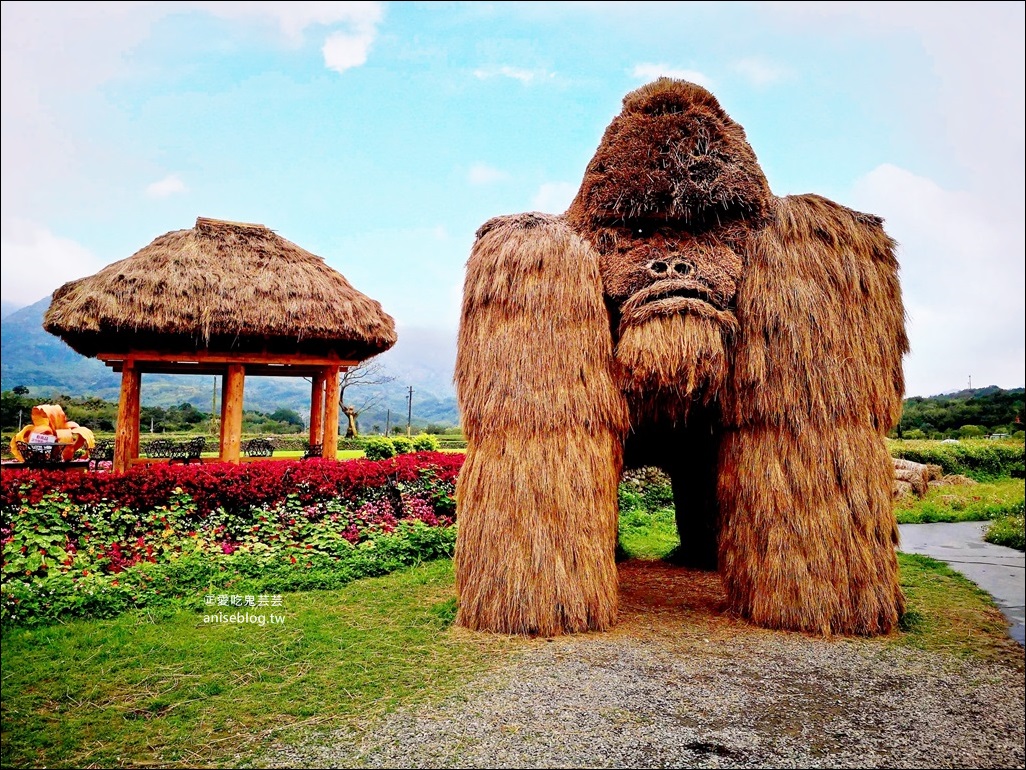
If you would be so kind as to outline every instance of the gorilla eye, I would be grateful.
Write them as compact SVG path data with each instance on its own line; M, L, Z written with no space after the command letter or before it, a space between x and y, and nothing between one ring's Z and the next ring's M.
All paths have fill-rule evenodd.
M668 266L666 262L657 260L652 262L649 266L652 271L656 273L664 273L668 271Z
M692 267L687 263L683 262L679 262L674 265L674 271L681 275L687 275L692 272Z

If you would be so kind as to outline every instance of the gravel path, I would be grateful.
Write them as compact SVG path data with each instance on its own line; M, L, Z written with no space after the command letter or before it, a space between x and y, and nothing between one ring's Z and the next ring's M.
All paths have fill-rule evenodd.
M527 642L506 666L466 685L460 694L438 704L392 714L357 732L338 730L313 734L301 745L279 746L257 765L263 767L509 768L682 767L1024 767L1024 716L1026 704L1022 659L1015 651L996 662L969 661L891 646L880 640L827 640L757 629L723 613L722 591L715 576L696 576L684 594L668 595L657 571L631 572L629 566L621 579L625 587L621 622L613 632Z

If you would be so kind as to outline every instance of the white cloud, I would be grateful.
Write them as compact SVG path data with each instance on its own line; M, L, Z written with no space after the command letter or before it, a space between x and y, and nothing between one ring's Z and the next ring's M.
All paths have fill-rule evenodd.
M757 58L746 58L736 61L732 68L755 86L762 87L781 80L789 74L788 69L765 60Z
M217 17L245 21L263 21L273 23L290 42L297 45L302 43L307 29L314 26L332 27L338 25L345 25L348 31L331 35L329 41L338 34L361 40L366 39L367 46L374 40L377 26L383 18L382 4L377 2L197 2L192 5ZM362 51L366 55L366 46Z
M580 185L566 182L547 182L542 184L534 196L531 205L533 210L548 213L563 213L569 206L578 190Z
M66 282L94 274L105 264L89 250L72 240L58 236L38 224L22 221L6 220L0 240L3 258L0 262L0 282L3 300L22 305L31 304L49 295Z
M902 284L912 351L906 362L907 392L911 395L929 395L965 388L970 375L977 386L1022 387L1024 367L1024 286L1023 241L992 215L985 202L970 193L946 190L934 181L886 163L859 180L853 191L856 207L884 216L887 232L898 241Z
M477 163L470 168L467 175L468 182L473 185L487 185L503 181L509 178L509 174L499 169L495 168L483 163Z
M631 72L633 77L649 81L664 77L689 81L710 89L713 87L711 78L698 71L671 67L665 64L645 63L636 64Z
M516 80L526 85L530 84L536 81L550 80L554 78L555 74L543 69L528 70L523 68L508 66L501 66L497 67L479 68L473 72L478 79L488 79L496 77L504 77Z
M177 174L170 174L162 179L152 183L146 187L146 196L153 198L164 198L176 194L186 192L188 188L182 180Z
M363 65L366 61L371 44L376 34L372 31L368 33L334 33L327 38L322 48L325 65L328 69L341 73L348 69Z

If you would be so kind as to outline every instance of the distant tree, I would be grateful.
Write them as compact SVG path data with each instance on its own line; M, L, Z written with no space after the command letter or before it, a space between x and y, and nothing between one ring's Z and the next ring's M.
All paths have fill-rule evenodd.
M305 424L301 416L296 411L286 408L280 407L268 415L269 420L297 426L303 428Z
M345 435L349 439L358 435L358 419L360 414L376 405L381 399L381 391L368 393L362 389L360 399L348 401L346 397L347 391L352 395L352 389L370 386L384 385L391 382L396 378L386 375L380 361L364 361L350 368L340 375L339 403L343 414L347 416L348 423Z
M30 399L22 395L17 394L12 391L3 391L0 395L0 420L3 430L12 432L18 429L19 425L31 422L31 409L34 404Z
M959 438L972 438L981 437L987 434L987 430L983 426L975 425L963 425L957 431Z
M25 396L29 394L29 388L23 385L16 385L12 390L12 392L18 395Z

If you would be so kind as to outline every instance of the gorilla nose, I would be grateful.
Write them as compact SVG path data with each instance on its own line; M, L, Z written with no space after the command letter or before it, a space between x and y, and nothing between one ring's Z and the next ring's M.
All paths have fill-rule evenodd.
M694 266L685 259L677 257L670 257L652 260L646 266L647 270L651 277L658 279L677 278L685 277L691 274L694 270Z

